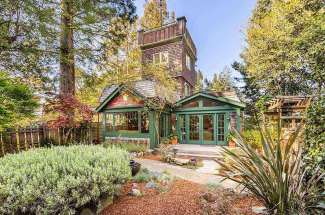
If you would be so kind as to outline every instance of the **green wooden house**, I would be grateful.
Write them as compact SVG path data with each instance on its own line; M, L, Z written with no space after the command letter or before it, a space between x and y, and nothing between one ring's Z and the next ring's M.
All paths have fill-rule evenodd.
M157 98L165 99L161 89L158 91L158 85L155 81L147 80L138 81L128 86L120 86L114 85L106 87L102 94L97 112L102 114L103 124L104 128L102 132L105 140L109 141L126 142L140 142L148 144L152 148L156 147L159 137L166 137L172 133L177 134L179 144L200 144L227 145L227 137L230 128L241 130L240 118L241 111L244 106L234 94L230 94L226 92L219 92L219 93L207 91L193 93L196 82L196 76L195 63L197 59L197 52L196 47L186 26L187 21L185 17L181 17L174 21L155 29L140 30L138 33L138 42L142 52L142 60L143 64L150 63L165 64L170 68L171 76L175 78L178 84L178 89L175 93L175 100L169 102L166 109L161 112L145 108L145 103L148 99Z
M148 80L136 82L130 86L110 86L105 89L101 98L101 103L97 110L98 113L102 114L104 139L108 141L119 142L143 143L148 144L151 148L155 148L158 143L158 134L160 138L168 137L172 133L177 135L179 144L228 145L227 136L230 129L234 129L241 130L240 117L243 104L220 93L215 93L207 91L197 93L181 99L162 112L153 110L149 110L144 107L146 99L152 98L160 96L157 91L155 82Z

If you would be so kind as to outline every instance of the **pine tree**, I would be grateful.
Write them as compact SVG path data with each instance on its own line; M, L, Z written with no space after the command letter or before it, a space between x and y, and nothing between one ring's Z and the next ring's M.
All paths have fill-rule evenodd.
M219 74L214 74L213 78L210 82L208 79L205 79L205 82L207 86L207 89L217 92L232 91L234 90L234 81L232 77L231 76L231 72L229 67L225 67L222 72L218 73Z

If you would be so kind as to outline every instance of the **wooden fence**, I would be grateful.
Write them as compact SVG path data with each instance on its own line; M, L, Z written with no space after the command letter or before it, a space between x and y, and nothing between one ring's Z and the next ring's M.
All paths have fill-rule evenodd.
M101 124L95 123L84 125L78 127L66 128L50 128L46 126L32 126L23 128L15 129L8 129L0 134L0 157L6 154L11 153L15 153L34 148L43 147L47 147L52 145L56 145L83 144L99 144L101 141Z

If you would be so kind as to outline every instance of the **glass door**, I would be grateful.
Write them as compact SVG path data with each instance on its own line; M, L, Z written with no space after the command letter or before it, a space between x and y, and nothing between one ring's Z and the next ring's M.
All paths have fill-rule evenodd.
M226 125L227 124L225 120L226 116L226 114L222 113L224 114L218 114L216 115L217 127L216 140L218 145L225 145L226 143Z
M199 144L200 142L200 120L201 122L200 117L199 115L189 115L189 143L195 144Z
M214 115L212 114L207 114L202 116L203 118L203 135L202 133L203 140L203 144L214 144L215 137L214 136Z

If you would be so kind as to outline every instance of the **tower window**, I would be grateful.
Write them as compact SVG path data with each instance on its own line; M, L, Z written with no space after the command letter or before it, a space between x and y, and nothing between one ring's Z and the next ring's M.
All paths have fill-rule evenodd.
M186 65L187 69L191 70L192 68L192 64L191 59L189 55L186 55Z
M184 87L184 95L185 97L190 95L190 88L189 84L185 82Z
M156 64L168 64L168 52L166 51L164 52L160 52L153 54L153 63Z

